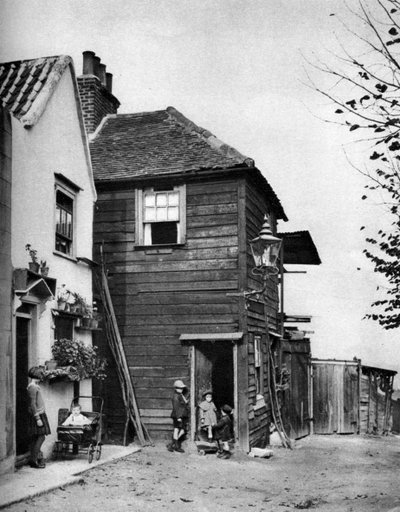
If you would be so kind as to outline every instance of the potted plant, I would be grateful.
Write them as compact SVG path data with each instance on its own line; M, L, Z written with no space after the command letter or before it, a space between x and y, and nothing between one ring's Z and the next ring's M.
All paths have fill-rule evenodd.
M50 360L45 362L45 366L47 371L55 370L56 369L58 365L57 366L57 361L53 359Z
M83 316L84 317L90 317L91 315L91 308L86 301L85 298L78 293L74 292L73 294L74 300L71 306L71 310Z
M47 277L49 272L49 268L47 265L47 264L46 260L40 260L40 272L43 277Z
M32 272L38 273L39 271L40 265L38 261L37 252L37 250L35 250L30 246L32 245L28 243L27 245L26 243L25 249L28 253L31 259L29 263L29 270L34 271Z
M90 321L90 328L93 329L97 329L100 321L101 319L101 317L97 309L93 308L93 315Z
M68 311L69 309L69 301L71 296L71 292L67 289L65 284L62 284L60 288L58 289L57 294L57 308L60 310L64 310Z

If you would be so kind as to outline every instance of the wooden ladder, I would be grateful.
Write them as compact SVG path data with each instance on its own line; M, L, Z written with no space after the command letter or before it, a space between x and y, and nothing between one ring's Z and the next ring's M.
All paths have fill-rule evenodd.
M108 344L115 360L118 377L121 386L122 396L126 412L126 418L124 430L123 442L126 446L127 433L130 420L133 425L141 446L154 446L148 431L141 419L132 382L120 333L117 322L109 288L107 274L103 254L103 247L100 247L101 260L100 271L94 273L97 288L100 293L103 309L104 322Z

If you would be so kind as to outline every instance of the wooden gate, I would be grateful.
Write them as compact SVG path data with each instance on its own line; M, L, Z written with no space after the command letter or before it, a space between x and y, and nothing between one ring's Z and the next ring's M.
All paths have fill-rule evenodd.
M308 341L281 341L281 368L289 372L290 376L287 388L282 391L282 416L286 432L291 439L296 439L306 436L310 434L309 397L309 378L310 356L310 346Z
M312 359L312 405L313 433L318 434L326 434L339 433L344 434L357 432L359 421L359 379L360 373L358 361L317 360Z

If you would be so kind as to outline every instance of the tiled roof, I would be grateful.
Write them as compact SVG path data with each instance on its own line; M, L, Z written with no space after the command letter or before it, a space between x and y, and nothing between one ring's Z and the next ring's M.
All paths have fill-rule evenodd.
M106 116L96 131L90 144L94 175L96 183L121 181L190 173L201 173L202 171L227 170L234 168L247 168L259 180L266 193L271 199L279 218L287 219L279 200L269 184L256 167L254 161L221 141L208 131L196 125L171 106L165 110L131 114L119 114Z
M33 126L38 120L42 114L53 92L55 87L67 66L72 62L71 58L67 56L56 56L36 59L3 63L0 64L0 101L3 107L4 107L27 128Z
M204 169L227 168L238 166L253 166L254 162L220 141L209 132L195 125L172 107L168 107L166 110L142 113L110 115L106 117L104 121L95 134L91 146L92 160L96 181L136 178L140 177L173 174Z

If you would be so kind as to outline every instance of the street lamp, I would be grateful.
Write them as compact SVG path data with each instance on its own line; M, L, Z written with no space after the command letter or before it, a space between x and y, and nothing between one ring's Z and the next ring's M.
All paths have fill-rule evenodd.
M279 271L276 263L278 259L282 240L279 238L273 235L267 215L264 215L264 222L258 236L250 241L250 246L255 265L253 272L259 274L265 274L267 275L272 274L276 275Z
M267 215L265 215L263 224L258 236L251 240L249 242L255 266L252 270L252 275L261 275L263 280L263 288L256 290L244 291L237 293L228 293L227 296L244 296L245 300L245 308L248 309L249 303L249 299L253 297L257 300L263 297L266 290L269 276L278 274L279 270L277 266L277 262L282 241L281 239L273 235Z

